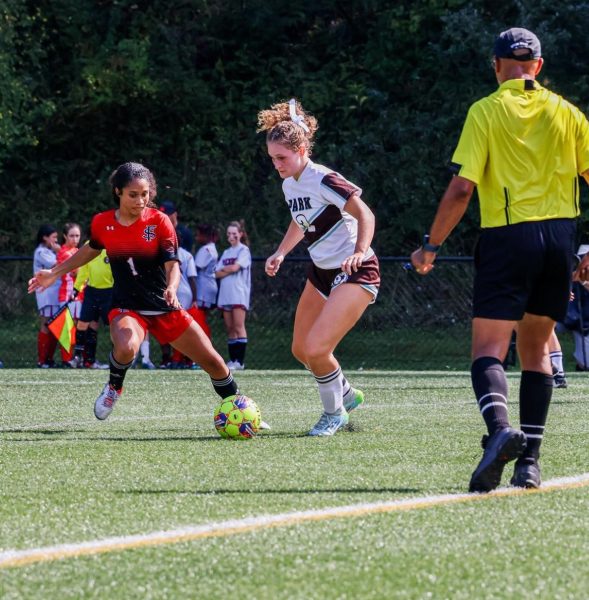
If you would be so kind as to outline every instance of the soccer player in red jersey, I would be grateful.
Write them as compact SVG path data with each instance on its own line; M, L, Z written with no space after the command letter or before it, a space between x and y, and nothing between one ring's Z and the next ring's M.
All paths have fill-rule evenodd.
M181 308L176 293L180 277L177 253L178 244L175 231L168 217L153 204L156 194L156 181L150 170L138 163L124 163L115 170L109 179L116 208L95 215L91 224L90 241L68 260L50 269L38 271L29 282L29 292L50 286L57 278L87 263L105 249L109 257L114 280L112 309L109 314L110 330L113 346L109 359L110 371L109 381L96 401L94 411L97 418L103 420L108 417L122 392L125 375L131 365L148 330L162 343L168 343L200 365L210 375L215 392L223 399L239 392L229 369L206 335L189 314Z

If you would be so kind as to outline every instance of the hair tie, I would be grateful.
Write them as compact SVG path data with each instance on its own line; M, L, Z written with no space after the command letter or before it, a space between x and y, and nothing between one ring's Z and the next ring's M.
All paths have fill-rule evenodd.
M311 131L305 122L303 116L296 114L296 101L294 98L289 101L289 107L290 117L293 122L297 125L301 127L307 134Z

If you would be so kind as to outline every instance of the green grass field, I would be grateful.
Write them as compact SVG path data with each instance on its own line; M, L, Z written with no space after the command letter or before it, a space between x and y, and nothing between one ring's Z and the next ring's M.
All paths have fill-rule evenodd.
M18 370L0 372L0 566L9 552L175 530L234 520L292 513L273 527L259 520L248 530L242 526L176 543L162 540L152 547L118 550L106 543L101 554L83 555L75 548L69 558L60 550L49 560L26 565L0 567L0 599L33 598L347 598L507 598L586 599L589 594L589 486L470 499L421 506L410 502L403 509L380 513L369 507L359 514L303 521L296 517L300 511L464 493L472 470L480 458L481 419L476 410L467 373L347 372L350 382L366 391L366 405L352 414L350 430L325 440L304 436L320 414L319 401L312 378L304 371L246 371L237 375L243 392L254 398L273 429L246 443L222 440L213 429L212 416L216 400L204 372L129 372L124 397L106 423L94 420L92 404L104 381L105 372ZM541 464L545 481L589 473L589 392L584 375L569 374L569 389L555 390ZM511 396L517 398L517 376L510 373ZM503 478L506 485L512 472L509 466ZM513 401L512 422L519 422Z

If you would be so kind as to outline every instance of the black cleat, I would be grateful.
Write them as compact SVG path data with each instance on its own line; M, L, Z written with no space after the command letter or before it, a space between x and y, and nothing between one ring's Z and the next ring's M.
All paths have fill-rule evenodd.
M535 489L539 487L541 483L540 467L536 459L532 457L528 457L524 458L521 458L516 461L514 469L514 474L510 482L512 486L531 489Z
M567 381L565 375L564 371L560 371L553 365L553 388L561 388L563 389L568 387Z
M509 427L498 430L490 437L484 435L482 441L484 452L482 459L473 473L470 481L469 492L488 492L493 490L500 484L502 473L506 463L519 457L526 448L526 438L524 432Z

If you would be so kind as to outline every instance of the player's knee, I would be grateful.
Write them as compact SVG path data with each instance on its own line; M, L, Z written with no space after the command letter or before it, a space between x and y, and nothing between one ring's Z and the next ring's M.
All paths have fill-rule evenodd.
M299 344L294 342L291 346L291 352L295 359L304 365L307 363L307 360L303 350L303 347Z
M305 362L312 364L315 360L320 359L324 357L330 353L330 350L325 344L318 340L307 340L304 350Z

